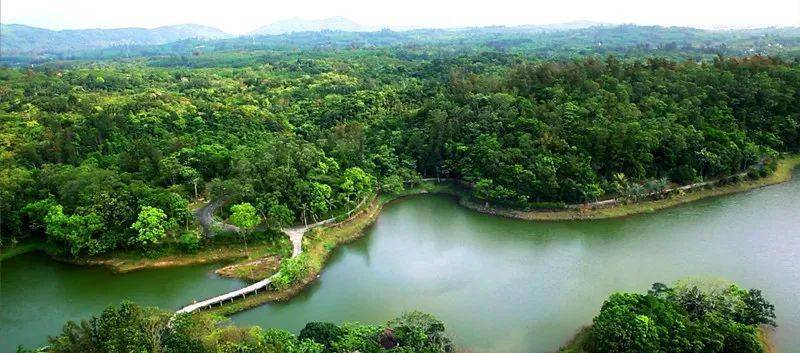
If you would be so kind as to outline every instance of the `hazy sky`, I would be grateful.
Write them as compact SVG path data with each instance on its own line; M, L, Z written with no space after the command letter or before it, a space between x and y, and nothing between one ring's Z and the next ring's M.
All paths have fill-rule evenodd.
M503 25L544 24L583 20L616 23L675 25L708 28L719 27L750 27L771 25L788 26L800 26L800 0L663 0L659 1L637 0L531 0L527 1L495 0L474 1L464 0L394 0L390 1L330 0L290 0L268 1L235 0L0 0L0 23L18 23L53 29L79 28L152 27L171 24L194 23L213 26L234 34L241 34L273 21L290 17L302 17L316 19L341 15L364 25L399 27L451 27L481 25Z

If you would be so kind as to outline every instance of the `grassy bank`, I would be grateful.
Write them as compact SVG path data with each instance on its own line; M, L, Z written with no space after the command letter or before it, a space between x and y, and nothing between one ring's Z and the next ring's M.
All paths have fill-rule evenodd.
M58 255L58 251L52 245L38 241L19 244L13 247L3 248L0 254L0 262L16 256L35 251L43 251L58 261L74 264L93 266L104 266L117 273L121 273L150 268L159 268L231 261L258 259L250 262L253 270L245 264L244 268L227 274L242 272L242 276L230 276L249 280L249 274L258 272L259 275L268 270L269 262L252 263L259 260L285 256L291 253L291 245L288 239L281 238L274 242L263 241L250 244L246 247L242 244L220 243L207 246L194 253L184 253L173 249L152 257L146 257L139 251L120 251L86 259L77 259Z
M121 273L150 268L159 268L241 260L246 261L274 256L284 256L291 251L291 245L287 239L281 238L275 242L262 241L246 246L241 243L221 243L209 245L193 253L184 253L177 251L173 251L150 258L142 255L140 251L133 251L117 252L97 257L86 259L59 258L59 260L75 264L105 266L116 272Z
M216 270L215 273L223 277L241 279L250 282L256 282L262 280L271 276L277 272L279 268L281 257L276 255L269 255L267 256L248 261L241 262L229 265Z

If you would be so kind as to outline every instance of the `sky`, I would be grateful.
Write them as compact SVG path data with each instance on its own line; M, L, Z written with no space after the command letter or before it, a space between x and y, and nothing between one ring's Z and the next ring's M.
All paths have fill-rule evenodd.
M625 23L648 25L684 26L703 28L746 28L772 26L800 26L800 0L663 0L659 1L645 0L515 0L394 0L390 1L334 0L136 0L0 0L0 22L23 24L52 29L142 27L149 28L165 25L191 23L213 26L233 34L244 34L268 23L291 17L318 19L336 16L344 16L366 26L397 28L423 27L430 28L499 25L549 24L576 21L592 21L618 24Z

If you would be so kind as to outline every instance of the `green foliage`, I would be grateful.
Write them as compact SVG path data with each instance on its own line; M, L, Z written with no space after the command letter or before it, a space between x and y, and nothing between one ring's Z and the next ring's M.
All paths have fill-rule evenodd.
M393 42L403 35L382 32L370 34L293 34L298 43L261 37L272 50L235 52L213 49L207 55L164 57L94 65L77 62L21 68L0 68L0 129L2 136L0 179L0 239L42 237L64 245L78 256L140 246L139 229L132 229L144 207L160 208L167 217L162 226L166 234L180 234L195 227L188 204L197 197L232 205L250 203L246 219L257 215L274 228L341 215L378 190L397 192L423 178L456 178L474 186L473 197L491 204L525 209L554 208L618 195L634 201L659 194L668 183L687 183L747 172L754 177L768 175L779 153L800 151L800 106L794 101L800 89L800 68L797 63L769 57L723 58L712 54L729 52L729 47L688 46L684 48L667 45L687 32L622 26L574 32L577 38L551 33L553 40L584 43L567 49L535 44L519 32L503 29L491 36L478 29L454 50L438 48L463 32L422 41L433 47L388 47L366 50L316 50L312 43L349 46L361 36ZM590 56L569 60L543 59L557 51L631 55L627 58ZM621 43L615 50L596 47L597 32ZM65 217L53 217L48 232L45 215L57 203ZM639 46L649 38L644 32L665 40L664 46ZM220 208L219 218L239 218L234 209ZM500 42L496 35L514 38L513 44ZM244 44L232 39L219 49ZM670 61L673 54L693 60Z
M166 236L164 224L166 220L167 216L161 209L148 206L144 206L138 214L137 221L132 224L130 228L137 231L138 235L135 239L136 243L144 247L151 246L159 243Z
M201 239L198 233L187 231L182 233L179 239L179 244L180 250L186 253L196 253L200 249L201 243Z
M738 352L759 353L763 351L758 335L758 327L763 324L774 325L774 307L766 301L758 290L744 291L735 285L722 281L689 280L677 282L673 288L656 282L647 295L628 293L615 293L604 303L598 316L594 318L589 340L583 343L587 351L607 353L624 352Z
M243 203L231 206L231 215L229 219L230 223L238 227L243 231L247 232L251 230L260 223L260 218L256 213L256 209L249 203Z
M444 323L433 316L429 314L417 311L413 311L405 314L389 322L387 326L397 338L400 347L404 348L408 351L413 352L448 353L453 351L454 347L451 340L445 334L445 328Z
M49 338L49 351L56 353L74 353L97 352L117 353L136 352L151 352L161 349L161 333L165 328L169 319L169 313L150 308L143 308L128 302L124 302L118 306L111 306L105 309L99 317L93 317L87 321L85 320L78 323L71 321L64 325L63 334Z
M269 220L270 224L277 228L283 228L291 225L294 219L294 215L292 211L286 206L282 204L274 204L269 207L267 215Z
M272 328L264 330L258 327L244 328L225 324L220 317L203 314L179 314L172 317L173 313L151 308L144 308L128 302L106 308L101 315L78 323L71 321L64 326L62 333L50 338L48 352L61 353L84 353L91 352L114 353L147 352L182 353L239 353L243 352L266 353L341 353L355 352L372 353L395 352L438 353L453 352L452 344L445 334L443 323L428 314L413 312L391 321L385 326L378 326L349 323L339 326L329 323L311 322L296 336L288 331ZM399 344L385 349L380 342L388 335L397 337ZM21 346L18 352L27 352Z
M381 191L391 194L398 194L404 190L404 182L401 176L397 175L390 175L382 180Z
M57 243L62 243L67 245L71 254L76 256L82 253L93 255L100 253L113 246L108 238L101 235L103 228L103 223L99 216L93 213L86 215L65 215L63 212L63 207L59 205L55 205L50 208L44 218L45 230L49 241Z
M333 344L339 341L345 335L345 330L332 323L326 322L309 322L300 332L298 336L300 340L308 339L317 343L324 345L327 350L331 349Z
M277 290L285 289L296 283L297 281L301 280L308 274L309 268L309 258L306 252L295 257L282 260L277 274L272 278L271 287Z

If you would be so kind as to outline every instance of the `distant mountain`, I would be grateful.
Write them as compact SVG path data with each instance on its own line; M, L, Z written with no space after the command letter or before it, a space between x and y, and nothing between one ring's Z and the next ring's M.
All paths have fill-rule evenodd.
M600 26L613 26L612 24L600 22L590 21L582 20L584 21L574 21L561 23L557 23L541 25L528 25L518 26L521 28L538 28L550 30L566 30L581 29Z
M206 26L190 24L166 26L151 29L139 28L97 29L63 30L58 31L16 24L2 25L0 27L0 53L5 54L28 53L59 52L88 50L123 45L154 45L168 43L186 39L214 39L230 37L230 35L218 29Z
M300 32L317 32L327 30L332 31L359 32L374 31L378 29L363 26L349 19L342 17L332 17L319 20L312 20L300 18L291 18L277 21L257 29L247 34L250 35L276 35Z

